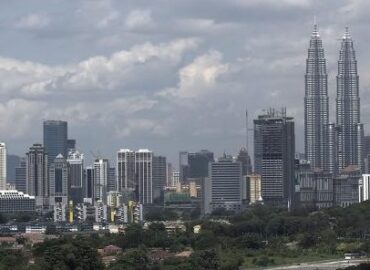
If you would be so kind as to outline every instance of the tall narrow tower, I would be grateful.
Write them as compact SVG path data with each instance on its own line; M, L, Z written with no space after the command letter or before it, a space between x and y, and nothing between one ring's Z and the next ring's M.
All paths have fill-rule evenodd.
M305 149L306 157L310 162L312 168L328 169L326 164L327 156L327 141L328 139L327 132L329 121L329 105L326 63L322 41L319 34L317 25L315 24L311 37L308 52L308 56L306 62L305 87L304 110L305 108Z
M359 78L357 68L357 63L352 38L347 27L342 39L338 63L337 88L336 107L336 119L338 127L338 169L340 170L349 165L355 165L362 169L363 157L362 151L363 131L363 126L360 122L360 109L359 86Z

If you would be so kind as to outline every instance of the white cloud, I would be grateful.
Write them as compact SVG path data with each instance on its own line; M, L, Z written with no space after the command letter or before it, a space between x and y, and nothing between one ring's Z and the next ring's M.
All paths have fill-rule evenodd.
M164 90L160 95L172 95L183 98L192 98L198 96L200 96L211 89L215 86L218 78L223 74L229 71L229 64L222 62L222 55L219 51L212 50L207 53L196 58L193 62L186 66L182 68L179 72L179 82L177 87L175 88Z
M29 30L38 30L46 28L50 23L50 19L48 15L44 13L31 13L21 18L15 23L15 27L20 29Z
M18 92L21 96L42 96L54 91L106 91L124 87L127 79L134 77L140 77L140 74L136 74L136 68L140 67L144 64L149 62L160 63L167 65L176 65L181 59L184 53L189 50L193 50L199 45L199 40L192 38L187 39L180 39L165 43L155 45L150 43L141 44L133 47L129 50L124 50L114 53L110 57L100 56L95 56L74 65L53 67L32 62L25 62L4 58L0 58L0 79L1 92L8 93L14 91Z
M6 102L0 104L0 126L1 134L2 138L15 138L25 136L32 126L34 119L42 119L42 114L45 109L47 104L45 102L33 101L22 99L13 99Z

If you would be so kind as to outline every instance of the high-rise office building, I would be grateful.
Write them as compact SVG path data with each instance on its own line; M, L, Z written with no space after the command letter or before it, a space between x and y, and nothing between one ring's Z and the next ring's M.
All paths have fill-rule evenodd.
M247 175L252 173L252 168L251 159L248 152L246 148L242 147L244 148L241 148L237 157L237 161L241 162L242 166L242 176Z
M108 202L107 201L107 190L108 178L109 164L108 159L96 159L94 163L94 179L95 183L94 188L94 199L95 201L100 200L104 203Z
M305 112L305 151L307 160L310 162L312 168L317 168L326 169L327 151L327 130L329 122L329 112L328 81L324 51L321 38L319 34L317 25L315 24L311 37L308 52L308 57L306 61L305 88L304 106Z
M15 168L19 165L21 157L20 157L16 155L8 154L7 157L6 167L7 178L6 176L7 184L15 185Z
M94 201L95 189L95 176L94 167L92 166L88 166L87 168L86 166L85 172L83 188L84 198L91 198L93 202Z
M80 153L77 151L70 149L69 153L67 157L67 161L69 165L69 183L68 190L69 200L72 200L74 204L81 203L82 203L83 199L83 191L84 169L84 155Z
M214 162L214 153L207 150L202 150L197 152L189 152L183 151L179 153L179 162L180 182L186 182L189 178L194 179L199 179L203 178L208 177L209 162Z
M26 165L26 158L21 158L19 162L19 164L15 169L15 175L16 181L15 179L16 189L19 191L25 193L27 193L26 186L26 174L27 176L26 170L27 166Z
M218 161L209 163L209 169L210 175L205 181L204 190L205 188L204 209L206 215L217 209L222 208L232 211L237 212L241 210L242 202L242 167L240 162L234 161L232 157L224 155L224 156L218 159Z
M325 172L331 173L333 176L337 175L338 171L337 156L337 127L335 123L330 123L328 124L327 133L328 137L327 138L327 143L326 150L327 156L325 157L326 161Z
M167 165L167 171L166 186L171 186L171 183L173 183L173 168L172 163L168 162Z
M188 166L189 168L188 159L188 152L186 151L181 151L179 154L179 174L180 182L184 182L187 180L188 176Z
M133 191L136 189L136 185L135 162L135 152L128 149L120 149L117 153L117 187L118 191L129 190Z
M108 171L108 175L107 190L108 192L113 191L117 191L117 183L116 172L116 168L114 167L109 167Z
M118 191L129 193L135 193L135 199L139 202L143 204L149 204L153 203L153 152L146 149L140 149L136 152L128 149L122 149L117 152L117 181Z
M188 153L188 163L189 167L188 174L188 178L203 178L208 177L209 173L209 163L214 161L214 153L207 150L201 150L201 151L193 153Z
M153 192L153 199L155 200L161 198L163 190L166 185L167 175L167 161L166 157L162 156L153 156L152 171Z
M295 150L294 122L292 117L286 116L285 108L280 111L270 109L264 114L259 116L254 121L254 140L255 172L261 175L262 179L262 196L265 203L277 206L290 207L293 202L294 186Z
M152 172L153 156L153 152L146 149L139 149L135 154L135 167L136 175L137 179L136 179L138 187L138 201L142 204L153 204L153 191Z
M48 156L46 152L44 147L40 144L34 144L30 148L28 153L26 153L27 157L26 170L27 174L26 189L28 194L36 197L36 206L43 206L48 204L49 189L48 168Z
M66 205L68 201L68 179L69 175L68 164L66 160L61 153L54 160L54 162L50 164L49 169L49 205L54 206L60 203Z
M48 163L51 164L54 160L58 154L62 154L65 158L67 155L67 149L68 127L67 122L58 120L48 120L43 122L43 140L45 149L48 154Z
M7 180L6 182L7 170L7 152L5 143L2 143L1 141L0 146L0 190L5 190L6 188Z
M67 154L72 151L72 152L76 151L76 140L74 139L67 139Z
M338 66L337 85L336 110L336 120L338 128L338 167L340 171L350 165L354 165L363 170L363 131L363 125L360 121L360 108L359 85L359 78L357 68L357 63L352 38L347 27L342 38L341 46L339 54Z

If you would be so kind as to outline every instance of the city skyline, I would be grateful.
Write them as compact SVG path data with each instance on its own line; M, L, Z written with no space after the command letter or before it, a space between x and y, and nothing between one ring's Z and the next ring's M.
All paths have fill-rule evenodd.
M210 10L205 9L207 1L199 4L200 8L195 13L192 3L175 3L173 12L162 2L155 6L132 3L124 11L120 1L97 1L90 5L83 1L66 4L54 2L46 8L41 1L30 1L23 5L16 1L9 5L2 4L2 11L12 11L0 21L3 32L0 50L1 112L4 116L0 121L2 140L7 143L9 153L23 156L27 147L42 140L41 122L46 119L59 119L68 121L72 138L77 138L79 150L87 155L87 160L94 160L89 153L100 151L103 156L113 160L116 150L123 147L133 149L148 148L176 163L179 150L197 151L204 148L212 150L219 157L224 151L236 154L245 143L244 113L246 104L250 115L249 127L262 108L275 107L275 97L279 97L279 107L284 105L296 121L297 151L304 152L302 96L304 92L302 77L305 71L304 61L307 55L307 38L311 31L315 14L325 46L328 73L329 99L334 101L336 88L335 78L340 45L337 39L341 37L345 26L349 26L355 42L361 80L360 93L363 105L369 102L369 70L367 45L367 16L363 12L369 4L363 1L313 3L309 1L285 1L276 5L270 1L237 1L230 3L219 3ZM362 106L363 123L369 123L368 106ZM73 26L61 23L61 16L68 16ZM334 121L335 107L330 105L330 121ZM200 75L187 80L196 70ZM136 74L147 74L138 78Z

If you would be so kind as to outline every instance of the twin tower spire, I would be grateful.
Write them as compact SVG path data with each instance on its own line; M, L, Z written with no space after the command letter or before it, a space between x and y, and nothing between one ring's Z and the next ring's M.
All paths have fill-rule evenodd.
M336 174L346 167L352 165L362 169L363 165L362 143L364 134L363 127L360 121L359 75L358 77L357 64L352 38L347 27L341 41L341 47L339 53L337 81L336 104L336 123L329 123L329 116L328 78L326 66L326 61L323 47L317 24L315 23L312 33L308 50L308 57L306 61L305 88L305 96L304 100L305 110L305 149L306 157L314 169L318 168L331 173Z

